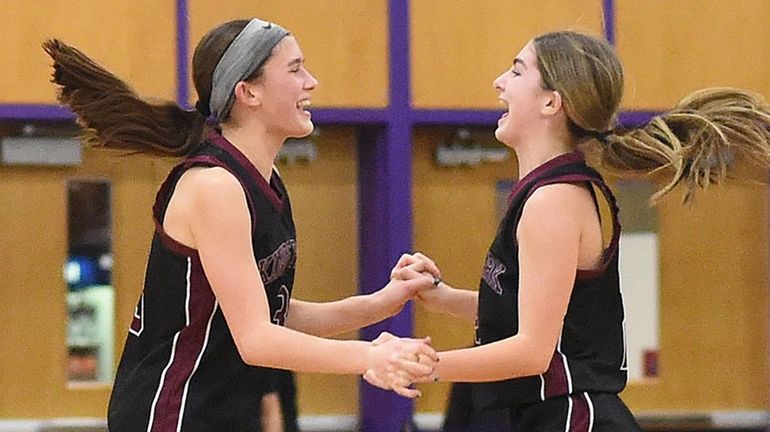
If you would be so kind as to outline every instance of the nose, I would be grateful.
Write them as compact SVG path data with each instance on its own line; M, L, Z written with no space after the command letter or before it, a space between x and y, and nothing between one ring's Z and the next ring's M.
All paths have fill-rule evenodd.
M305 83L305 87L307 90L311 90L315 88L318 84L318 80L308 71L307 72L307 78Z
M501 93L504 91L504 74L502 74L496 78L493 82L493 86L496 92Z

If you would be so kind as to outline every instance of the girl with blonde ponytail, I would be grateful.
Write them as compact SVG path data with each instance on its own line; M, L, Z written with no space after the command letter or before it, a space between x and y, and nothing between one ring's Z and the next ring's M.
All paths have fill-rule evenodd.
M670 181L653 197L657 199L682 185L686 202L698 190L727 177L729 158L742 156L763 166L770 164L770 110L762 96L740 89L723 88L707 89L693 93L643 127L628 129L617 128L617 115L624 87L622 67L612 47L604 40L569 30L539 35L524 46L510 67L493 82L500 100L508 109L498 122L495 136L517 153L519 179L511 193L508 208L486 258L478 291L456 289L441 281L420 290L414 297L428 308L476 323L476 347L440 352L433 379L473 383L474 409L482 415L486 409L509 409L512 430L534 432L609 432L642 431L618 395L626 385L627 373L623 301L619 283L618 266L620 227L614 196L599 173L587 165L581 149L595 153L602 167L621 173L669 173ZM428 257L417 255L402 258L396 268L420 261L435 266ZM603 221L598 212L600 198L609 204L611 216ZM366 380L386 387L390 381L386 377L367 373ZM613 232L608 244L602 239L602 223Z

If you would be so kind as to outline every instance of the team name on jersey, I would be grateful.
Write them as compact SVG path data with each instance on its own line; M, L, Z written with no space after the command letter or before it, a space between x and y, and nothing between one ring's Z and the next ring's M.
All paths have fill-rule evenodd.
M493 291L499 295L502 295L502 287L498 277L506 271L506 266L490 252L489 252L487 256L483 273L482 278Z
M258 261L258 265L264 285L267 285L284 275L286 270L294 267L296 260L296 242L293 238L281 244L272 254Z

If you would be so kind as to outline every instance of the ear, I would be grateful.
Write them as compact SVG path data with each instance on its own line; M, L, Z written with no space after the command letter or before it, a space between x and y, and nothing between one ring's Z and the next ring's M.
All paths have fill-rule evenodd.
M541 109L542 115L553 115L557 113L562 109L563 105L563 101L561 96L559 92L551 90L546 92L543 98L543 104Z
M261 105L262 95L260 87L252 83L241 81L235 85L234 93L236 100L245 105L251 107L257 107Z

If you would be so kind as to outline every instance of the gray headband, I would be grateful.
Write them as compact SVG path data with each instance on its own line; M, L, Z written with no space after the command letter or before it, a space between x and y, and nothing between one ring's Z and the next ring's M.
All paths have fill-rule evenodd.
M212 79L212 90L209 103L211 116L220 122L227 118L230 112L234 98L234 90L237 83L246 79L254 73L268 58L271 54L272 50L289 32L277 24L271 23L255 18L249 22L228 47L217 64Z

